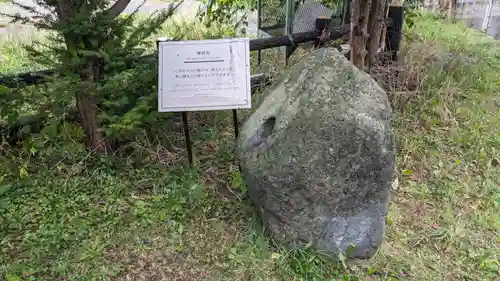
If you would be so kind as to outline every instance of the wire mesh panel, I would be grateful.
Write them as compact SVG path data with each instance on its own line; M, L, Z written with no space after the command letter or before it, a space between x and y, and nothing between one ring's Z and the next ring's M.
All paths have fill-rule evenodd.
M325 16L330 17L334 20L334 24L341 24L344 4L347 0L293 0L292 17L292 32L301 32L314 31L314 25L315 19L319 16ZM276 36L285 34L286 32L285 28L287 15L286 0L267 0L262 2L261 19L261 29L271 35Z
M456 11L449 11L450 6L446 5L440 8L452 15L453 14L455 18L464 21L467 26L482 31L495 38L500 38L500 2L492 0L457 0ZM435 9L435 5L428 4L426 8L430 10Z
M316 18L320 17L324 17L331 18L334 14L334 10L328 8L315 0L305 0L302 5L300 5L294 17L292 31L293 33L297 33L313 31L315 30L315 26ZM314 47L315 42L308 42L306 43L299 44L300 47L304 49L309 49Z
M328 8L315 0L305 0L303 4L299 6L298 10L295 14L293 22L293 32L295 33L313 31L315 30L315 20L318 16L331 18L334 13L334 10Z
M283 35L284 31L286 16L286 0L262 0L261 15L261 29L265 31L271 35Z
M296 33L315 31L315 22L318 17L326 17L332 19L332 25L342 25L344 12L348 0L259 0L258 24L260 31L264 33L264 36L278 36ZM297 47L297 45L278 48L280 52L284 53L285 57L285 64L287 64L289 58ZM298 46L304 49L309 49L314 46L314 42L298 44ZM259 51L258 59L260 65L261 58L261 54Z
M321 4L326 8L332 11L332 16L333 23L332 23L334 26L341 25L347 5L347 3L352 0L315 0L315 2L317 2Z

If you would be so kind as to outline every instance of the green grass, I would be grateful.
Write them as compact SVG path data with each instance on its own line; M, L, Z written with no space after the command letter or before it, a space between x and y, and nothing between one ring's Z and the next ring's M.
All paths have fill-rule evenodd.
M387 235L387 241L379 255L370 265L372 270L383 276L394 276L408 280L492 280L499 274L500 236L500 172L499 168L500 146L500 67L500 43L464 26L444 23L429 16L417 18L415 27L408 31L402 56L400 76L396 83L382 83L389 88L395 111L394 128L397 136L399 185L395 191L388 218L390 224Z
M388 90L395 112L394 129L397 137L398 153L397 180L389 213L386 241L374 259L362 265L350 265L346 268L329 263L306 251L289 252L274 245L261 229L233 158L234 136L229 112L191 113L190 122L197 162L196 168L187 168L182 136L178 122L167 121L151 136L139 136L131 145L133 153L123 153L116 157L89 155L82 145L83 131L77 124L66 122L57 129L57 140L47 139L47 133L38 134L23 143L23 150L2 145L0 152L0 279L15 280L329 280L492 280L499 274L500 238L500 171L500 44L473 31L425 16L419 18L415 27L407 31L401 62L395 67L399 72L398 79L391 80L395 70L386 70L379 80ZM0 40L1 55L9 63L0 65L0 72L15 72L31 68L30 60L11 38ZM182 25L177 30L167 27L160 36L180 32L193 39L208 36L218 37L220 33ZM444 59L446 53L453 54Z
M2 47L2 51L0 54L0 73L7 74L40 69L40 66L31 62L28 57L28 52L24 48L20 47L28 42L39 40L39 38L43 38L39 34L29 33L29 36L24 37L20 37L11 35L0 35L0 46Z

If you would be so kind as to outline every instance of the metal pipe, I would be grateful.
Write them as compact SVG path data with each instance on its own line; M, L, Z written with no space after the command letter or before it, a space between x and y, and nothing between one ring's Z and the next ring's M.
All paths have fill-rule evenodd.
M299 43L303 43L317 40L321 32L315 31L309 31L311 32L295 33L295 34L265 38L250 40L250 51L255 51L272 48L286 46L292 46ZM39 71L22 73L9 76L0 77L0 85L6 85L13 84L10 82L21 82L27 85L32 85L41 84L47 82L46 77L56 75L62 72L62 71L55 69L48 69ZM128 69L134 68L137 64L144 63L154 63L157 58L157 54L151 54L140 57L138 61L129 61L126 65ZM330 36L330 40L335 40L343 37L348 31L349 26L346 25L332 30Z
M193 166L194 159L193 158L192 146L191 144L189 131L189 127L187 115L187 112L182 112L182 119L184 136L185 140L185 144L188 154L188 158L190 166Z
M258 35L261 31L261 27L262 7L262 0L257 0L257 33ZM262 65L261 64L261 50L258 50L257 58L258 66Z
M482 31L487 33L488 28L489 26L489 22L491 17L493 2L493 0L489 0L487 3L487 4L484 17L483 19L482 28L481 26Z
M286 6L285 31L285 35L291 35L293 31L293 16L294 0L286 0ZM288 59L291 55L295 48L293 46L295 45L287 45L285 48L285 65L288 65Z

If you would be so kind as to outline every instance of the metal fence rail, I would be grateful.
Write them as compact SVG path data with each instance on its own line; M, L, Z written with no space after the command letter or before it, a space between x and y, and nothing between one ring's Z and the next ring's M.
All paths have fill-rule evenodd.
M315 31L295 33L290 36L285 35L266 38L256 39L250 40L250 51L255 51L285 46L293 46L297 44L318 40L321 34L321 30L315 30ZM31 85L41 84L47 82L47 77L59 74L61 72L56 69L48 69L39 71L22 73L4 77L0 77L0 85L10 86L11 85L16 84L16 86ZM132 68L136 65L142 63L154 63L156 60L156 54L151 54L141 57L139 61L128 62L126 67ZM339 39L346 34L347 30L343 28L338 28L331 31L328 39L333 40Z
M345 8L337 9L336 13L341 15L339 21L336 20L335 11L322 6L315 0L309 0L301 1L302 4L307 3L299 11L297 21L293 21L292 11L296 7L289 6L296 0L285 0L287 4L286 8L285 23L286 31L279 36L270 37L250 40L250 51L256 51L285 46L287 47L287 57L300 43L314 42L313 46L319 46L324 42L343 38L350 30L350 24L344 24L343 19ZM49 81L48 77L61 75L64 76L63 70L59 69L48 69L39 71L23 73L4 77L0 77L0 85L4 85L8 87L20 87L45 83ZM402 7L389 7L389 18L384 19L387 27L386 41L389 42L384 51L389 51L395 60L401 36L402 25L404 13ZM193 156L187 121L187 112L182 112L182 120L189 162L193 165ZM130 61L126 62L126 68L131 68L143 63L152 64L156 64L156 53L141 57L138 61ZM251 81L252 87L269 83L268 76L264 74L258 74L253 76ZM238 121L237 112L234 108L233 113L233 123L236 138L238 134ZM17 136L15 131L17 127L6 127L2 132L7 131L7 134ZM261 17L262 10L258 9L259 18L257 26L262 28ZM302 31L293 33L294 29ZM262 0L258 0L260 5Z

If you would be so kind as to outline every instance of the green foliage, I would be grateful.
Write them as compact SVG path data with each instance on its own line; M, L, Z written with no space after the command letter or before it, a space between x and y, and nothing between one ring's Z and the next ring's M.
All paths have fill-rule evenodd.
M71 69L77 71L86 60L96 58L104 60L103 77L93 87L104 134L114 144L124 143L134 140L134 136L142 136L147 127L158 126L157 121L162 120L169 115L164 113L160 115L157 111L157 81L156 68L151 66L156 64L156 58L139 63L134 63L140 56L151 52L151 34L159 34L165 28L163 24L173 11L170 10L146 17L140 17L135 13L113 19L102 16L88 19L88 24L84 18L78 18L72 25L81 27L75 32L67 26L61 26L59 32L51 36L49 41L35 41L35 47L28 46L30 57L40 64L48 66L56 66L62 69L69 68L65 73L72 73ZM7 121L1 133L4 138L9 139L10 130L14 128L17 135L26 136L33 132L39 132L42 127L54 123L53 127L57 127L63 120L78 121L78 114L74 99L75 92L82 91L85 86L77 75L64 75L59 77L49 78L51 82L42 85L18 88L16 83L12 83L10 89L1 88L0 99L3 105L0 109L0 119ZM235 29L225 25L215 23L209 28L191 24L171 25L167 32L176 39L212 39L235 35ZM77 60L72 59L64 42L64 35L79 38L92 38L103 44L84 46L82 54L76 55ZM101 38L101 33L112 36ZM60 28L56 22L52 24ZM100 28L93 28L94 24Z
M404 7L405 12L404 17L404 26L406 29L414 27L416 23L416 21L420 20L424 17L432 18L432 19L437 21L445 19L447 17L443 14L435 13L430 13L422 9L415 8L411 8L407 6Z
M109 5L108 1L101 0L87 1L79 0L63 2L62 4L70 13L70 17L62 18L50 14L43 14L39 17L12 15L14 22L20 21L32 23L37 28L54 31L48 36L49 41L35 42L35 46L24 46L30 51L30 55L37 61L50 67L54 67L73 73L85 68L90 61L99 60L105 62L104 76L123 70L127 62L134 61L145 52L144 42L150 35L158 30L161 26L173 13L174 9L160 11L142 20L138 20L137 11L125 17L119 17L108 11ZM40 1L41 6L48 9L60 9L59 4L51 1ZM39 51L38 46L47 47Z
M277 260L277 267L285 276L287 275L297 279L297 280L318 281L328 280L355 281L361 281L358 277L343 274L337 263L324 258L319 254L309 249L301 250L288 251L278 255Z
M151 69L150 65L143 64L138 66L133 69L122 72L112 77L106 79L98 89L99 94L99 104L102 104L103 111L102 115L103 121L103 126L106 135L115 139L128 140L133 140L133 136L138 134L137 130L143 127L143 125L156 121L159 114L157 111L157 76L156 71ZM164 116L169 114L163 114Z
M108 1L96 0L94 1L67 1L62 3L50 1L40 1L41 6L54 11L66 10L54 16L49 13L35 17L28 17L13 15L15 21L29 22L38 28L52 31L46 40L36 42L31 46L25 46L31 58L41 65L56 69L64 75L54 79L55 83L49 83L43 86L41 92L29 94L29 91L19 90L14 86L9 92L2 95L2 103L8 105L1 108L0 118L6 118L8 128L20 128L23 135L30 133L30 127L22 124L26 109L28 114L46 124L50 118L57 123L68 117L66 111L74 115L78 109L80 115L87 114L82 108L75 109L74 98L81 93L94 95L101 114L99 120L104 120L104 132L113 139L128 135L130 131L151 120L156 110L154 101L155 97L153 71L142 66L132 71L126 71L148 48L147 39L161 28L163 23L172 15L174 8L157 13L142 19L138 18L137 11L125 17L116 15L109 7ZM121 87L125 84L117 79L128 79L127 88ZM35 14L40 13L19 5ZM29 111L24 107L28 104L38 106L30 106ZM30 87L37 90L41 87ZM64 83L58 83L62 79Z
M209 27L214 23L220 23L233 26L236 30L237 29L241 28L243 24L247 21L247 11L254 11L257 7L257 0L201 0L202 4L202 8L198 13L198 17Z
M346 1L344 0L321 0L320 3L328 7L333 8L337 8Z
M63 276L69 278L74 274L78 275L77 267L79 263L92 261L98 263L108 247L113 247L120 239L122 233L136 233L140 238L140 230L149 227L164 227L166 231L181 235L191 208L198 207L202 204L205 194L197 172L179 166L169 169L152 162L145 162L139 167L134 167L134 162L101 156L90 156L82 149L72 149L58 154L60 161L48 161L47 149L43 152L34 149L31 158L23 157L23 150L0 162L0 169L3 173L0 186L2 207L0 211L0 234L3 246L0 252L0 261L10 261L10 267L28 273L32 276ZM46 267L53 263L56 267Z
M407 7L418 8L422 7L425 3L425 1L423 0L407 0L404 2L404 6Z
M401 272L414 272L404 280L429 280L433 279L452 280L491 280L498 276L498 263L493 261L499 253L498 247L491 247L498 242L500 216L497 212L500 176L498 166L500 139L500 113L498 109L500 85L496 82L500 80L499 57L500 47L497 41L461 24L453 24L440 20L441 16L420 11L416 11L408 17L413 24L405 30L406 36L397 68L398 79L387 87L395 113L393 122L398 148L398 168L397 201L392 203L388 221L391 225L387 235L390 251L380 254L371 271L382 271L394 279L402 276ZM431 270L428 264L436 264ZM384 84L384 78L378 82Z
M135 65L131 70L110 69L107 75L96 85L97 99L102 111L103 128L108 136L122 141L133 140L138 142L123 147L114 155L90 155L83 144L85 136L81 126L76 121L73 93L78 85L78 77L68 76L49 78L50 82L38 86L1 88L3 105L0 109L1 121L9 125L20 125L24 138L11 146L3 142L0 152L0 233L4 247L0 252L0 279L22 277L22 280L53 280L60 277L66 280L80 280L89 276L107 276L118 273L115 268L102 269L106 253L124 241L136 237L143 239L141 235L151 229L161 229L179 248L193 208L209 210L206 187L200 180L199 171L187 169L180 163L170 166L158 160L158 156L151 153L155 148L151 141L160 146L166 144L161 139L163 134L173 135L169 126L164 123L169 118L168 114L159 115L156 111L156 68L151 66L156 64L156 59ZM234 32L231 28L216 25L208 30L195 24L182 24L168 27L156 32L184 39L219 38ZM144 41L145 48L152 48Z
M244 195L246 195L247 191L247 187L240 172L238 171L234 171L232 174L231 186L234 190L238 190L239 191Z

